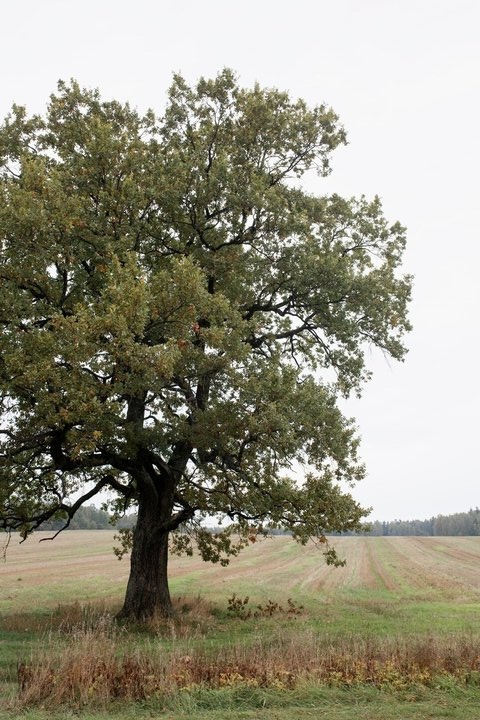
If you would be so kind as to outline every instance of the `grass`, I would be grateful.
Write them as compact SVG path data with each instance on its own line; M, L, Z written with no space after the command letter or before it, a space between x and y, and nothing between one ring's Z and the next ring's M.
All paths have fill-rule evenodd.
M193 641L173 643L168 647L154 636L141 644L133 642L131 633L125 634L113 624L108 615L91 628L73 629L67 642L56 634L46 641L41 651L37 651L31 659L19 665L20 702L25 706L34 705L83 707L90 704L107 707L114 700L137 701L173 697L182 691L230 689L271 689L285 691L312 686L351 687L366 684L391 690L403 690L420 685L431 687L448 678L463 685L480 685L479 659L480 640L472 636L443 638L397 638L377 640L348 636L341 640L324 636L306 629L287 634L284 627L275 628L266 624L249 644L237 640L222 647L214 647L208 642Z
M81 714L82 720L145 720L153 717L165 720L256 720L302 720L306 718L325 718L329 720L436 720L448 718L452 720L479 720L478 692L470 688L450 690L440 689L422 689L405 693L390 693L370 687L359 687L353 692L345 689L315 688L300 692L254 691L245 692L222 690L182 694L170 703L116 704L107 709L83 710ZM72 720L79 717L78 711L65 708L56 711L34 708L8 711L1 717L7 720Z
M204 565L193 559L173 559L171 588L179 610L176 622L159 621L148 628L121 628L111 620L120 603L128 567L111 556L112 535L105 532L71 531L52 543L12 545L6 563L0 567L0 687L5 699L0 704L1 717L40 720L81 715L83 719L143 717L221 719L266 718L328 717L333 718L480 718L480 696L480 580L477 576L480 546L476 538L339 538L339 551L347 556L348 568L337 570L324 566L314 548L300 548L286 537L255 544L225 569Z

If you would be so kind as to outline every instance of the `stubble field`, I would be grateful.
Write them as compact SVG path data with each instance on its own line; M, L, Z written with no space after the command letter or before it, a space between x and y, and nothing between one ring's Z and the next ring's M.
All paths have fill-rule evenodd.
M301 547L285 536L262 540L249 547L226 568L206 564L197 558L173 557L170 564L171 587L180 619L143 630L117 629L111 618L121 601L128 573L128 560L119 561L112 555L113 533L106 531L69 531L52 541L39 542L40 532L21 545L13 537L0 570L0 684L4 691L4 716L36 719L67 716L65 708L86 718L149 717L212 719L326 717L333 718L480 718L480 538L337 538L333 544L348 563L345 568L329 568L322 562L320 550L313 545ZM139 686L122 700L118 687L102 693L97 682L81 689L76 678L66 695L61 695L56 673L66 677L65 658L77 654L82 665L82 651L89 656L106 653L118 677L117 657L127 654L143 678L162 673L168 680ZM16 674L19 661L29 668L44 668L44 690L37 689L30 674L19 698ZM102 683L114 683L112 675L103 670ZM46 689L56 685L57 695L50 697Z

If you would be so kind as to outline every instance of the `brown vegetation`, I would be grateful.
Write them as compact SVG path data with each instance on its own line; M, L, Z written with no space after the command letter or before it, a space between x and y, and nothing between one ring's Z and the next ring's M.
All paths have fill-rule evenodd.
M195 642L166 648L159 635L153 635L141 646L129 647L119 628L106 616L98 618L96 626L69 629L68 643L63 642L59 634L51 634L43 650L18 666L19 705L61 706L105 705L115 699L134 700L165 697L181 690L245 686L290 689L309 683L344 686L366 683L381 687L401 689L420 684L432 686L443 676L448 675L463 683L480 684L480 638L472 636L368 639L356 637L336 638L321 637L313 631L303 630L290 636L280 631L266 632L261 629L256 639L250 645L240 640L212 651L207 644ZM209 610L201 604L193 612L205 618Z

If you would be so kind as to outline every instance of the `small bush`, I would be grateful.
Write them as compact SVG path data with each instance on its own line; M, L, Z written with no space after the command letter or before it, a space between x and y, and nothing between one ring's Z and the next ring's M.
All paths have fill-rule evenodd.
M304 605L298 605L289 597L287 601L287 607L285 608L277 602L273 601L270 598L265 605L257 604L255 611L248 607L250 599L248 595L243 599L234 594L229 598L227 598L227 611L236 617L242 620L247 620L252 617L256 619L265 618L269 618L275 616L282 616L289 619L304 614Z

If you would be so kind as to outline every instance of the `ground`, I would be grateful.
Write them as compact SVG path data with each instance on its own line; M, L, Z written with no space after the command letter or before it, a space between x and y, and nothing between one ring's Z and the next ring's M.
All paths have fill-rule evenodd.
M113 537L109 531L69 531L52 541L39 542L40 532L21 545L13 537L0 570L0 681L8 698L3 710L6 717L42 720L73 717L72 713L97 720L152 717L206 720L282 720L323 716L335 720L454 718L465 720L480 718L480 574L480 538L337 538L334 543L340 555L347 558L346 568L326 567L314 545L303 548L285 536L256 542L226 568L206 564L195 558L171 558L171 588L181 619L146 631L121 631L105 629L105 620L120 604L128 573L128 560L119 561L112 555ZM140 664L147 649L150 657L171 656L179 667L186 667L183 681L176 673L176 692L144 698L141 704L91 701L95 690L86 691L84 700L42 708L42 702L25 706L16 699L16 670L18 661L30 663L42 653L42 665L54 668L77 653L81 659L82 642L92 657L130 651ZM341 664L326 679L297 682L295 673L303 673L299 653L318 669L320 656L329 655ZM206 657L214 669L216 657L231 669L205 685L200 673ZM289 645L286 653L293 668L292 680L282 682L277 660ZM423 675L406 669L406 656L425 667ZM266 680L256 683L252 657ZM362 664L375 662L375 672L366 675ZM387 664L401 657L404 665L396 667Z

